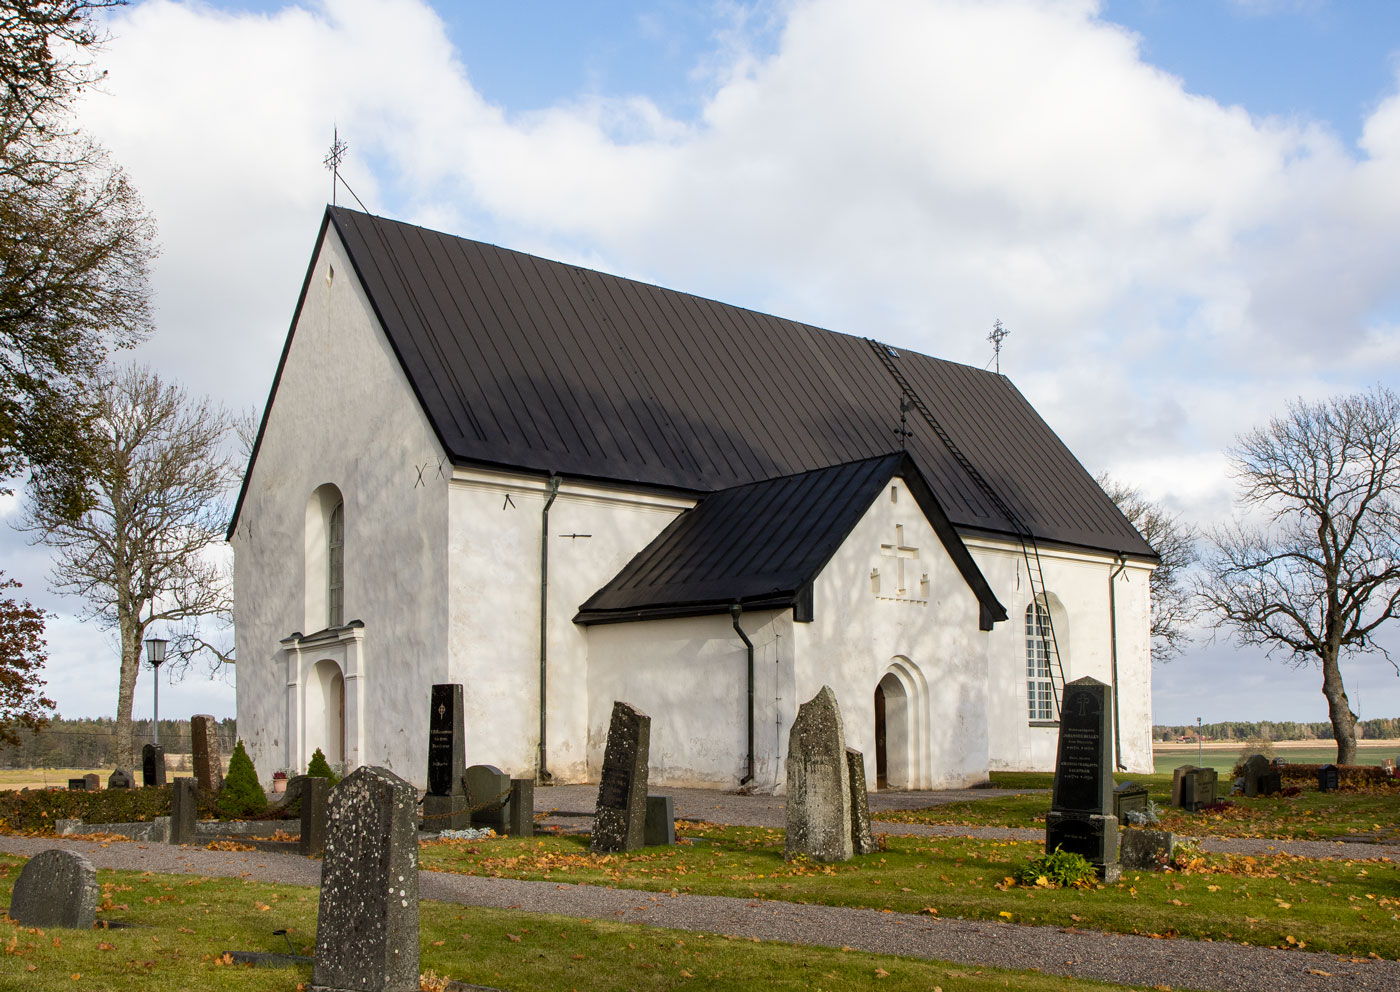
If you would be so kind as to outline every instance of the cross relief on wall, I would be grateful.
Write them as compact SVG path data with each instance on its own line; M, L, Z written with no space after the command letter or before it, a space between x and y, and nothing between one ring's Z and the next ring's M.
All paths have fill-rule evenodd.
M872 591L877 598L907 600L913 602L926 602L929 594L929 577L927 572L918 572L919 548L906 544L903 525L896 525L894 542L880 544L882 565L872 570L870 575ZM916 574L918 578L918 596L912 595L910 587ZM888 570L888 578L882 573L882 569Z

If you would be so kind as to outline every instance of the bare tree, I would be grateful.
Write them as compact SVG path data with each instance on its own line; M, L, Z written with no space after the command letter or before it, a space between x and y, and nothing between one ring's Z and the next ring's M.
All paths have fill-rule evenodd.
M1385 650L1373 640L1377 629L1400 613L1400 397L1387 388L1377 387L1365 393L1338 397L1320 403L1294 402L1282 416L1240 438L1230 453L1240 488L1240 504L1255 517L1212 531L1198 592L1206 606L1240 643L1283 652L1296 667L1310 663L1320 666L1340 764L1355 762L1357 717L1350 709L1340 667L1344 655Z
M146 630L154 623L172 624L227 612L232 591L218 550L227 518L224 501L235 476L225 441L230 427L229 414L203 399L195 400L145 367L131 367L102 377L98 392L95 503L75 520L68 516L61 493L54 493L40 480L32 487L21 527L58 552L50 579L56 592L81 596L86 602L86 616L120 632L121 655L116 724L116 756L118 765L130 768L134 750L131 735L132 704Z
M1158 503L1143 496L1139 490L1102 473L1095 479L1158 555L1161 562L1149 578L1152 641L1151 654L1154 663L1163 663L1178 655L1189 638L1188 629L1192 618L1191 593L1186 581L1186 573L1198 560L1197 544L1198 536L1194 528Z

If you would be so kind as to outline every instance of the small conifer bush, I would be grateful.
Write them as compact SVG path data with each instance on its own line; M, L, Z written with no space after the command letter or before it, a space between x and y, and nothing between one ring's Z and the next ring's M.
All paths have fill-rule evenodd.
M306 774L315 777L321 777L327 779L330 787L334 787L340 779L330 766L321 749L317 747L310 761Z
M267 798L258 780L256 771L244 748L243 742L239 739L236 744L217 804L220 815L227 819L235 819L258 815L266 810Z

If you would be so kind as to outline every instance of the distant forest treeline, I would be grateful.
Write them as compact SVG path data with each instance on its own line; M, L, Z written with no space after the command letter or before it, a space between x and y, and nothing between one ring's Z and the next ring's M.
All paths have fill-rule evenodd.
M115 723L114 718L64 719L60 717L52 720L49 726L38 734L22 733L20 744L12 747L0 744L0 768L98 768L111 766L115 760L113 742ZM191 749L191 720L162 720L160 724L160 743L167 754L188 753ZM220 721L218 736L223 756L230 754L236 739L236 723L232 717ZM135 720L133 726L138 763L140 746L152 741L152 720Z
M1293 740L1334 740L1331 722L1259 721L1228 721L1203 725L1201 729L1206 740L1241 740L1263 739L1272 741ZM1357 721L1356 731L1358 739L1400 739L1400 718L1377 718ZM1197 729L1195 725L1158 725L1153 727L1153 741L1175 741L1183 737L1195 740Z

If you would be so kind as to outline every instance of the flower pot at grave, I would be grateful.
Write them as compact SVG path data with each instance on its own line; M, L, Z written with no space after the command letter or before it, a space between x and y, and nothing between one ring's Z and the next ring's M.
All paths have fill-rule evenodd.
M274 794L280 794L285 793L287 785L287 780L274 778L272 785L272 790Z

